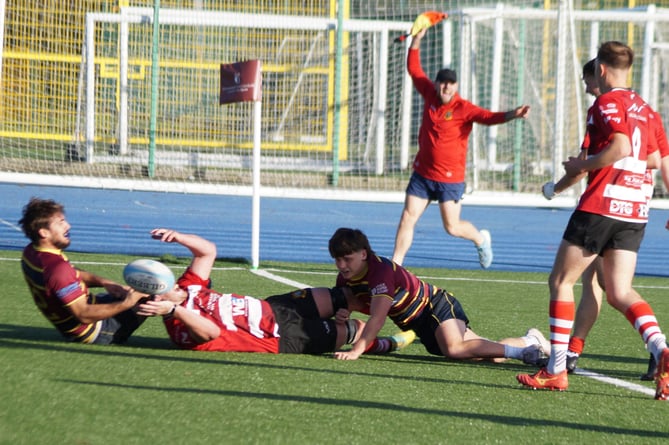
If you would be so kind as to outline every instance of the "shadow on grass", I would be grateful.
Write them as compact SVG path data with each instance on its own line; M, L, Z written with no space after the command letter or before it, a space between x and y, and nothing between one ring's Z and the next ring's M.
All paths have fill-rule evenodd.
M102 347L99 345L82 345L81 343L71 342L67 340L54 328L30 326L25 326L0 323L0 337L3 339L25 340L43 342L50 342L57 343L61 345L80 345L88 347ZM141 347L166 350L174 348L170 341L165 338L148 337L138 336L133 336L123 345L114 345L117 346L126 346ZM3 346L11 347L13 343L7 342L2 342ZM14 346L26 347L26 343L15 343Z
M297 366L284 362L274 364L253 360L259 354L251 353L223 353L196 351L186 351L175 348L169 340L165 338L134 336L124 345L101 346L67 342L54 329L42 327L23 326L0 323L0 348L32 349L106 357L113 356L139 360L161 360L194 364L233 366L241 366L257 369L279 370L291 372L297 371L340 375L348 377L353 375L371 378L403 379L438 384L470 386L480 386L480 382L459 377L450 378L442 377L437 378L418 375L411 371L406 374L387 374L350 369L340 369ZM413 366L417 364L426 365L444 366L445 370L449 367L467 368L473 366L486 368L510 374L508 380L503 380L498 383L487 382L486 386L509 390L511 386L513 372L533 372L537 369L511 359L504 363L494 363L487 361L472 361L448 360L440 356L400 353L384 355L370 355L361 359L366 361L391 362ZM641 360L634 358L612 357L618 361L632 362ZM331 353L319 356L326 360L333 360ZM598 371L604 374L613 375L609 370ZM290 356L295 357L295 354L283 354ZM137 352L142 348L146 352ZM597 392L592 395L603 395ZM632 374L634 379L639 376ZM273 354L260 354L273 356Z
M356 408L363 409L386 410L390 416L395 416L399 412L406 414L411 413L426 415L436 415L467 420L480 420L513 426L535 426L543 429L551 427L571 429L606 434L609 440L613 439L610 435L629 435L644 438L666 438L666 431L651 431L605 425L600 425L544 419L530 419L526 417L484 414L440 409L414 408L399 404L351 399L304 396L230 390L194 388L167 388L163 386L140 385L65 379L59 381L72 384L98 386L106 388L113 387L132 390L165 392L206 394L225 397L237 397L242 399L255 398L265 401L293 402L335 406L347 409Z

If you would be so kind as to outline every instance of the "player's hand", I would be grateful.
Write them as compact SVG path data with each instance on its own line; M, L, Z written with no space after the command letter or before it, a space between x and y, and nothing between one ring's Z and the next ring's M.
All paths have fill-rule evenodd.
M338 323L343 323L350 319L350 313L347 309L341 308L335 313L335 321Z
M669 220L667 220L667 222L665 226L666 229L669 230Z
M165 300L161 301L147 300L138 305L137 306L137 314L144 316L151 316L166 315L172 311L174 304L173 302Z
M555 185L553 181L549 181L542 186L542 192L544 197L548 200L549 200L553 199L556 195L554 188Z
M147 299L150 297L148 294L140 292L136 290L132 289L130 289L127 293L125 300L132 303L132 305L134 305L139 302L143 299Z
M571 177L577 177L587 171L583 168L584 160L577 157L569 157L568 160L563 162L563 165L565 169L566 174Z
M122 300L126 298L131 290L129 286L122 285L113 281L109 281L105 280L103 286L106 292L118 299Z
M150 233L152 238L164 242L170 243L174 242L178 242L179 232L171 229L163 228L155 228Z
M359 358L360 354L351 350L349 351L339 351L334 353L334 358L338 360L355 360Z
M517 107L514 111L514 117L517 118L527 118L528 115L530 110L530 106L528 105L524 105Z

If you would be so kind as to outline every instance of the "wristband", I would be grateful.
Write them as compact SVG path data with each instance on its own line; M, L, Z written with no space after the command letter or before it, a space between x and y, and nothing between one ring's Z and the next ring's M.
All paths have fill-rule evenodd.
M174 304L172 308L168 313L163 316L167 318L173 317L175 312L178 305L176 304Z

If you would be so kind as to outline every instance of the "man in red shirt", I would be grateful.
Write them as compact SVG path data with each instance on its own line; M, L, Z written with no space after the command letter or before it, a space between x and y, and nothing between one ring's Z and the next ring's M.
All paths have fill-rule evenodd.
M459 96L456 72L445 68L438 72L435 84L428 78L421 67L419 50L421 41L427 30L423 30L414 37L407 58L407 68L416 89L424 99L423 115L418 140L419 149L413 164L414 171L406 190L405 203L397 231L392 260L401 266L412 243L415 225L432 200L438 201L444 228L449 235L472 241L477 248L481 267L489 268L493 259L490 235L487 230L479 231L471 222L460 219L461 202L465 189L465 171L469 136L474 123L489 125L501 124L517 118L526 118L530 106L524 105L506 112L493 112L477 106Z
M566 390L568 386L566 360L570 334L575 317L574 285L584 271L597 257L601 255L607 301L626 317L642 338L648 351L655 356L657 364L655 399L669 400L669 348L651 307L632 287L638 252L648 218L648 200L644 185L648 154L656 148L650 124L652 110L636 93L627 87L627 81L634 57L633 50L621 42L611 41L600 45L594 71L602 95L596 99L587 131L590 139L587 158L571 157L563 163L567 175L575 179L588 175L588 184L566 228L548 281L550 293L549 309L551 354L547 366L534 374L518 374L517 381L524 385L535 389Z

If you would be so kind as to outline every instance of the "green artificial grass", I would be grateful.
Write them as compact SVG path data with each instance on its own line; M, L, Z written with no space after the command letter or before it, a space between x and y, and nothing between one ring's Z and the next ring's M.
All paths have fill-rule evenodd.
M28 293L19 268L20 251L0 251L0 279L4 304L0 316L0 380L3 398L0 407L0 444L208 444L466 444L665 443L669 435L669 405L645 394L581 376L571 376L569 390L562 393L527 390L516 383L515 374L535 370L515 360L500 364L450 361L427 354L418 342L395 354L363 357L356 361L338 361L329 356L191 352L173 349L159 319L149 319L124 346L95 346L66 343L37 310ZM433 269L414 269L419 276L454 293L461 300L476 333L494 339L522 335L528 327L537 327L548 335L548 295L545 274ZM640 339L622 315L606 305L588 340L578 366L622 381L652 389L654 384L637 379L646 369L648 356ZM294 286L255 274L244 264L219 261L212 275L215 289L262 297L291 290ZM310 286L333 286L335 275L333 264L291 264L261 263L260 271ZM638 277L637 289L652 304L663 328L669 331L669 284L664 278ZM123 266L134 257L69 253L74 265L120 280ZM170 265L178 274L188 261L171 261ZM397 329L388 321L382 332L390 335Z

